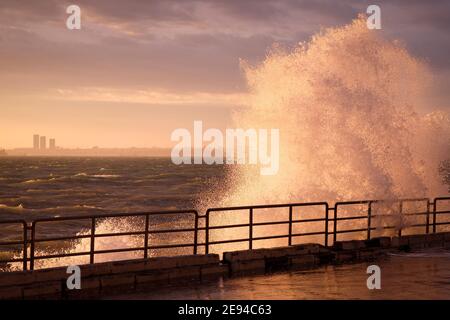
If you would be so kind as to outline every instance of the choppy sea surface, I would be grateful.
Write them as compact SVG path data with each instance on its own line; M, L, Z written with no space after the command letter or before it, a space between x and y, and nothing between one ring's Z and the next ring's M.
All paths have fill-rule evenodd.
M221 179L224 173L223 167L203 165L173 165L169 158L71 158L5 157L0 159L0 218L13 218L30 219L78 214L146 211L180 209L193 209L198 196L214 182Z
M71 216L83 216L91 214L102 214L170 210L182 210L195 209L199 196L223 178L225 172L223 166L195 165L174 165L169 158L98 158L0 157L0 220L21 219L29 221L41 218ZM55 223L47 223L37 230L38 237L50 237L73 236L89 229L89 220L78 219L77 221L66 221ZM130 219L125 220L97 221L97 233L139 230L143 224L142 219ZM36 250L46 252L57 250L85 251L88 246L85 242L77 243L67 241L43 243ZM192 227L192 216L180 215L164 217L158 216L152 217L151 224L167 227L186 224L186 227ZM126 247L135 241L132 237L101 238L95 248L108 249ZM17 241L22 239L20 225L0 224L0 241ZM15 252L20 256L20 246L16 245L0 246L0 255ZM181 242L191 240L191 234L176 233ZM108 258L106 255L96 260L118 259L121 255ZM138 238L136 246L141 245ZM72 263L86 262L76 260ZM134 256L125 256L122 258L131 258ZM169 237L164 234L160 238ZM158 238L153 241L162 241Z

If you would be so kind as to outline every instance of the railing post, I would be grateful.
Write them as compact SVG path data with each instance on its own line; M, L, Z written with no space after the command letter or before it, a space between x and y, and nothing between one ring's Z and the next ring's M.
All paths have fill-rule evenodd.
M429 234L429 222L430 206L431 204L429 198L427 201L427 206L426 223L426 234Z
M205 254L208 254L209 252L209 211L208 209L206 213L205 224Z
M94 262L95 243L95 219L96 221L95 217L92 217L91 220L91 235L90 240L91 238L90 245L90 264L93 264Z
M338 208L337 204L335 204L333 210L334 210L334 214L333 231L333 245L337 240L337 208Z
M434 198L433 203L433 233L436 233L436 220L437 204L437 200L438 199Z
M368 217L367 234L367 240L370 240L371 238L371 215L372 207L372 203L373 202L369 201L368 206Z
M252 250L253 232L253 208L250 208L249 211L249 249Z
M196 255L197 253L198 235L198 212L195 212L195 222L194 241L194 245L193 254Z
M400 223L400 227L398 232L398 236L401 237L402 233L403 216L403 202L401 199L399 202L399 209Z
M328 230L329 216L329 212L328 214L329 208L328 203L326 203L325 206L325 239L324 243L325 247L328 247Z
M148 251L149 229L149 216L150 215L146 214L145 227L144 244L144 259L147 259L148 257Z
M33 221L32 223L31 232L31 236L30 255L30 270L34 270L34 265L35 247L35 236L36 222Z
M25 222L23 222L23 262L23 270L26 271L28 267L27 257L28 245L28 224Z
M290 204L289 209L289 227L288 242L288 246L291 246L292 244L292 224L293 216L292 218L293 214L292 211L292 207Z

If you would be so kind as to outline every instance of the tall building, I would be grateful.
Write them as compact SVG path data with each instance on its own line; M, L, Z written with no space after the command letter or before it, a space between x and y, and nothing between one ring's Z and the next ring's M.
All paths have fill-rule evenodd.
M56 149L56 143L54 138L50 138L52 139L49 139L49 148L53 150Z
M41 136L40 139L40 148L41 150L45 150L46 148L46 138L45 136Z
M39 136L38 134L34 134L33 137L33 149L37 150L38 148L39 150Z

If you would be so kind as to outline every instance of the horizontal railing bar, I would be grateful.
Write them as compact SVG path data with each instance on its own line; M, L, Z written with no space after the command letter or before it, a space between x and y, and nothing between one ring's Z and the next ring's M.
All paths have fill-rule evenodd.
M62 258L67 257L76 256L80 256L84 255L87 256L91 254L91 252L85 252L87 251L83 252L70 253L58 254L51 255L35 256L34 258L35 260L42 259ZM131 248L122 248L116 249L102 250L98 250L94 251L94 254L100 254L115 253L124 252L137 251L141 251L145 249L144 247L136 247Z
M67 253L61 254L47 255L35 256L34 259L37 260L57 258L62 258L74 256L81 256L85 255L86 256L91 254L90 252L86 252ZM128 248L109 249L105 250L96 250L92 252L95 254L101 254L118 253L122 252L141 251L145 250L145 247L132 247ZM154 249L174 248L185 247L191 247L195 244L169 244L171 245L148 246L147 250ZM17 261L22 261L22 259L17 259ZM31 259L27 259L28 261Z
M364 228L360 229L350 229L335 231L335 233L345 233L358 232L367 231L367 228Z
M0 224L21 224L26 226L26 224L27 224L25 220L21 219L4 219L6 220L2 220L1 219Z
M414 227L425 227L428 225L426 224L411 224L413 225L409 225L402 228L405 229L406 229Z
M4 263L19 262L23 262L23 258L15 258L17 259L4 260L0 260L0 263Z
M129 232L111 233L105 233L99 234L95 233L94 236L96 238L112 237L121 236L128 236L141 235L145 235L145 231L137 231L133 232Z
M420 212L418 213L406 213L398 214L400 213L386 214L375 214L371 215L371 218L379 217L394 218L401 216L414 216L427 215L432 213L430 212ZM362 216L357 216L343 217L339 217L335 220L341 221L339 220L347 220L362 219L366 219L369 217L366 215ZM334 218L330 218L329 220L334 220Z
M36 260L48 259L57 258L71 257L74 256L90 255L90 252L88 251L86 252L77 252L67 253L61 254L47 255L34 256L33 259ZM27 260L31 260L29 257Z
M179 228L181 229L171 229L153 230L149 230L148 233L151 234L167 233L184 232L194 232L195 230L195 228L187 228L183 229ZM200 228L197 228L197 230L200 230ZM144 232L145 234L145 231Z
M215 230L224 229L235 228L248 227L251 225L255 226L262 225L267 225L264 223L255 223L251 224L248 223L244 224L237 224L231 225L215 226L211 226L210 225L209 230ZM284 222L275 222L273 223L274 225L279 224L285 224L290 222L286 222L282 221ZM272 223L270 224L271 226L272 224Z
M430 203L429 200L431 199L427 198L407 198L403 199L400 199L396 201L409 202L427 201L429 203Z
M306 222L304 223L313 222L322 222L327 220L326 218L312 218L310 219L306 219L292 220L292 223L299 223ZM329 219L328 219L329 222L331 220Z
M117 253L124 252L137 251L141 251L145 250L145 247L132 247L128 248L122 248L114 249L96 250L92 252L96 255L99 254Z
M359 201L352 201L340 202L336 202L334 206L335 208L339 206L348 205L364 204L375 203L379 201L377 200L363 200Z
M162 215L185 214L194 214L198 215L198 212L195 210L175 210L171 211L163 211L145 212L123 213L98 214L90 215L77 215L60 217L46 218L41 218L34 220L34 223L39 222L50 222L72 220L82 220L86 219L86 220L94 218L99 219L107 218L124 217L132 217L136 216L137 217L149 215L149 216L154 215Z
M288 235L274 235L274 236L258 237L253 237L253 240L269 240L273 239L286 238L290 236ZM293 234L292 236L294 236Z
M360 216L344 217L339 217L335 219L333 218L329 220L335 221L334 220L340 221L351 220L362 219L366 219L368 218L367 214L366 216Z
M13 245L22 245L24 244L24 240L20 240L22 241L14 241L0 242L0 246Z
M305 236L318 235L325 235L325 232L309 232L305 233L300 233L292 234L293 237Z
M148 249L156 249L173 248L191 247L192 247L196 244L190 243L192 244L174 244L166 245L152 246L148 246ZM198 243L197 245L199 245Z
M244 227L248 227L250 226L249 222L244 224L236 224L228 225L214 226L210 226L209 229L216 229L235 228ZM288 221L274 221L272 222L261 222L253 223L252 226L277 225L284 224L289 224L290 222ZM318 218L314 219L310 219L292 220L291 222L294 223L300 223L305 222L303 223L312 222L322 222L326 220L325 218ZM204 230L207 228L198 228L198 230ZM328 219L329 221L332 219Z
M250 240L250 238L246 238L242 239L243 238L239 239L235 239L218 241L211 241L210 240L209 245L223 244L239 242L245 242ZM282 238L287 238L290 236L287 234L282 234L284 235L279 235L260 237L254 237L251 239L256 240L266 240ZM323 235L326 233L324 232L309 232L307 233L297 233L290 235L293 237L307 236L316 235ZM204 243L200 243L199 245L205 245Z
M246 239L234 239L218 241L211 241L210 240L209 245L224 244L228 243L245 242L243 241L248 242L249 240L249 238L244 238Z
M76 236L59 237L45 238L38 238L34 239L34 242L47 242L60 241L75 240L80 239L89 238L92 236L90 235L78 235Z
M420 212L418 213L403 213L383 214L375 214L371 216L372 218L375 217L380 217L393 218L401 216L416 216L432 214L432 212Z
M394 226L383 226L378 228L376 227L371 228L371 230L384 229L395 229L398 227Z
M280 204L266 205L244 206L235 206L231 207L215 208L211 208L207 209L207 212L218 211L233 211L240 210L259 209L280 208L298 207L309 206L318 206L322 205L327 206L327 202L312 202L308 203L300 203Z
M230 228L247 227L251 224L247 223L241 224L224 225L218 226L210 226L209 229L221 229ZM272 222L267 222L253 223L252 226L265 225L288 224L290 221L274 221ZM322 222L326 220L325 218L317 218L313 219L308 219L292 220L292 223L311 222ZM367 216L354 216L350 217L339 217L335 219L341 221L349 220L366 219L369 217ZM403 214L401 215L412 216L427 215L433 212L421 212L419 213L411 213ZM371 215L372 218L376 217L395 218L399 217L395 213L390 215ZM331 217L327 219L330 222L336 220L332 217ZM199 227L198 230L205 230L205 227ZM195 231L193 230L184 230L187 231Z
M64 237L42 238L38 238L33 241L37 242L49 242L54 241L73 240L89 238L92 236L88 234L86 235L80 235L68 237ZM145 235L145 231L129 231L131 232L109 233L94 234L94 238L101 237L113 237L117 236L140 235ZM171 229L173 230L168 229L151 231L147 232L150 234L167 233L184 232L193 232L196 230L193 228L189 229ZM19 244L23 244L23 241L18 243Z
M449 214L450 212L450 211L437 211L434 213L439 214Z
M348 205L363 204L376 203L391 202L396 203L403 202L422 201L429 201L429 199L427 198L407 198L403 199L396 199L388 200L390 199L384 200L363 200L357 201L359 200L353 201L343 201L337 202L335 203L335 207L337 206Z

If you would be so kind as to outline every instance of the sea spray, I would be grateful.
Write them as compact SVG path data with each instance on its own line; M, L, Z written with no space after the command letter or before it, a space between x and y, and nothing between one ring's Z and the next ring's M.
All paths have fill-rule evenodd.
M379 216L374 223L378 235L391 235L399 229L417 223L417 219L405 218L399 211L398 203L391 200L401 198L430 197L448 194L448 189L439 173L439 169L450 154L450 116L441 110L422 115L422 110L432 110L431 106L424 105L432 82L432 75L425 63L414 57L398 42L384 39L379 31L368 30L364 16L360 16L348 25L324 30L311 38L310 42L298 44L292 51L274 46L263 62L255 67L242 62L249 89L249 106L234 113L234 127L261 129L268 126L280 129L280 161L278 174L271 176L260 176L256 167L229 166L226 181L199 200L198 209L203 212L205 208L294 202L327 201L332 205L337 201L372 199L385 199L385 204L375 206L372 213ZM288 210L254 210L253 222L284 221L288 220ZM225 212L211 224L240 224L249 222L248 209L240 212ZM248 238L248 228L233 228L212 232L209 240ZM253 237L288 234L287 223L274 226L253 227ZM295 224L293 233L323 232L323 222ZM326 214L318 207L313 213L303 208L294 211L294 219L323 218ZM252 247L286 245L287 238L270 242L256 241ZM211 251L218 252L225 249L248 248L246 241L226 247L215 246ZM323 243L323 236L295 238L295 242L316 241ZM353 215L367 214L367 207L350 207ZM353 221L347 224L348 228L366 228ZM427 209L419 208L423 203L414 204L417 213ZM387 225L395 225L394 229L381 229ZM349 234L354 237L367 235Z
M227 178L198 200L198 211L203 214L208 207L310 201L333 201L368 199L389 199L419 197L431 197L449 193L438 170L450 154L450 115L440 110L422 116L419 111L430 108L423 106L431 78L427 65L412 56L399 42L384 40L378 31L367 29L365 19L359 17L347 26L327 29L312 37L311 41L300 44L289 52L275 45L267 57L259 66L242 65L248 82L250 102L247 108L235 112L233 126L240 128L280 128L280 161L278 174L271 176L262 176L258 167L237 165L227 167ZM105 250L142 244L142 238L130 236L100 239L97 247ZM382 227L389 221L404 227L404 219L398 217L395 203L387 201L379 211L390 218L374 222L374 227ZM211 224L238 222L248 222L248 212L227 212L216 219L211 215ZM210 240L247 238L248 228L218 233L211 231ZM129 231L127 223L119 224L106 220L97 226L99 233ZM86 256L38 262L38 268L71 263L87 263ZM275 227L254 228L254 236L286 234L286 224ZM138 258L143 252L129 252L97 257L96 261ZM286 219L286 210L271 210L268 216L255 215L255 221ZM322 231L323 223L318 226L308 225L294 226L293 232ZM70 252L89 251L90 244L87 239L74 244ZM231 244L233 249L247 248L248 242ZM253 247L275 244L260 242ZM323 236L307 241L323 241ZM302 218L306 218L308 212L302 211ZM221 250L216 246L209 252ZM316 210L311 217L320 215ZM286 244L285 238L279 244Z
M268 177L260 176L254 168L235 166L229 169L228 191L206 196L200 202L202 207L309 201L328 201L366 199L392 199L406 197L431 197L449 192L439 175L439 165L450 156L450 121L447 113L438 111L422 116L419 111L424 109L423 103L430 85L431 75L425 64L411 55L399 42L385 40L378 31L367 29L364 17L360 17L344 27L326 29L313 37L309 42L300 44L290 52L275 46L260 65L253 67L243 63L250 94L250 106L234 114L234 126L257 129L269 126L280 129L280 167L277 175Z

